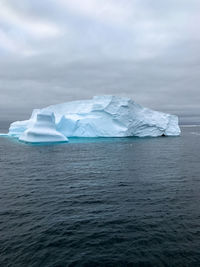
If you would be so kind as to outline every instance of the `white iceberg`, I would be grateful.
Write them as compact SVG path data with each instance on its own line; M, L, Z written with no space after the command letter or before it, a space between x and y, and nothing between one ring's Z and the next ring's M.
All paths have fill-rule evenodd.
M38 113L35 120L33 120L32 125L28 128L19 136L19 140L22 141L30 143L38 143L59 142L67 142L68 140L66 136L56 130L55 119L53 112L49 112Z
M75 101L54 105L41 109L34 110L30 119L25 121L18 121L11 124L9 130L9 135L17 137L21 140L29 142L33 142L36 138L38 142L41 140L52 141L57 138L61 140L68 137L128 137L132 136L145 137L149 136L153 137L160 136L176 136L180 135L180 130L177 116L164 113L145 108L135 102L129 98L113 96L96 96L89 100ZM55 122L51 122L51 127L41 114L54 114L55 118Z

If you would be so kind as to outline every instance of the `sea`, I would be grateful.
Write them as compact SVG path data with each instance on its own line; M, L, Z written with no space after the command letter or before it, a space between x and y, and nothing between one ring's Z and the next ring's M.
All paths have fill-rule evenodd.
M70 139L70 143L57 145L35 146L20 143L7 137L0 137L0 267L39 267L92 266L120 267L137 266L200 266L200 127L193 125L181 126L182 133L180 137L136 138L122 138ZM5 129L5 123L0 123L2 133Z

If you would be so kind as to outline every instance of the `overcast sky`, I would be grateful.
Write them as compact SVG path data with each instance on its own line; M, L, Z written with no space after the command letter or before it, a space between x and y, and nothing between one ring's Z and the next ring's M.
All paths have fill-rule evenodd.
M152 108L179 114L190 114L199 112L200 94L199 90L200 80L200 0L194 0L68 0L0 0L0 118L19 119L28 117L32 109L70 100L90 98L94 95L109 94L129 96L139 103Z

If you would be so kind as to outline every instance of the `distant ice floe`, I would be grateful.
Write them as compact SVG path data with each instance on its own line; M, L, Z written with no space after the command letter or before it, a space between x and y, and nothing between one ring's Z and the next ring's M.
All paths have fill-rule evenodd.
M200 127L200 125L193 124L195 125L181 125L182 128L189 128Z
M9 135L6 133L0 133L0 137L7 137Z
M30 120L13 122L10 126L8 135L18 138L21 141L32 143L49 142L67 142L69 137L128 137L133 136L144 137L151 136L149 137L166 136L179 136L181 132L178 123L178 118L177 116L164 113L145 108L135 102L129 98L113 96L96 96L89 100L85 100L69 102L50 106L42 109L37 109L33 110Z

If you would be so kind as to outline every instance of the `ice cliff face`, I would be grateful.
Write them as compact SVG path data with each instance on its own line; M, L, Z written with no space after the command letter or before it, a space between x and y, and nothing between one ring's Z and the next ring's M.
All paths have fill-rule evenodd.
M30 119L26 121L20 121L12 123L9 130L9 135L19 137L20 140L33 140L36 135L32 133L38 133L38 118L44 114L55 114L55 131L66 137L118 137L137 136L141 137L150 136L154 137L163 135L168 136L176 136L180 135L180 129L178 125L178 117L174 115L171 115L155 111L141 106L128 98L112 96L96 96L89 100L75 101L51 106L38 110L34 110ZM48 139L49 128L41 121L40 124L40 132Z

